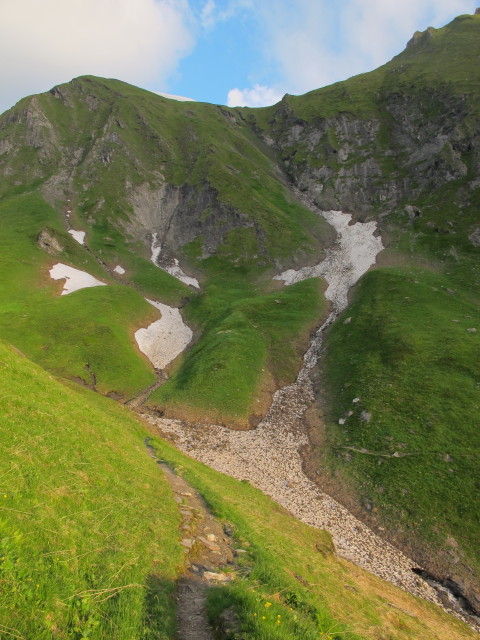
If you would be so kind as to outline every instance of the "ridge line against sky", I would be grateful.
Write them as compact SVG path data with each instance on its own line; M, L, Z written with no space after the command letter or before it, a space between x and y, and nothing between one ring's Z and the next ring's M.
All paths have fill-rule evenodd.
M460 14L474 13L478 0L402 0L344 0L340 5L327 0L0 0L0 53L4 62L0 69L0 113L7 109L24 96L40 92L80 75L95 75L116 78L156 92L191 96L196 100L235 106L265 106L277 102L286 93L303 93L378 67L401 51L414 31L444 25Z

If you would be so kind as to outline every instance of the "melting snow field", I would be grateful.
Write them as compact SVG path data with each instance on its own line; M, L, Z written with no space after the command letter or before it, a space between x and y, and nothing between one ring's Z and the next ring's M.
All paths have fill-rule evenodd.
M67 231L79 244L84 245L85 235L86 237L86 232L71 229Z
M332 302L337 311L343 310L348 304L347 294L350 288L369 268L375 261L376 256L383 248L381 237L373 235L376 228L376 222L357 223L350 225L352 215L339 211L327 211L321 213L328 223L334 227L338 234L338 238L334 246L327 251L326 257L320 264L310 267L304 267L298 270L290 269L278 275L274 279L284 281L287 286L311 277L323 277L329 285L325 293L325 297Z
M58 263L51 268L49 272L52 279L56 280L65 279L64 287L61 295L65 295L84 288L100 286L106 286L106 283L102 282L85 272L66 265L61 263Z
M188 285L192 286L196 288L200 288L198 281L194 278L186 275L180 267L177 259L173 259L173 264L165 269L168 273L184 283Z
M169 264L160 264L161 244L156 233L152 233L152 237L151 252L152 250L151 260L155 265L165 271L185 284L199 289L200 287L198 280L185 274L181 268L177 259L173 259Z
M113 270L114 272L119 274L122 275L126 273L125 269L119 265L117 265Z
M146 328L139 329L135 334L135 338L140 349L149 359L156 369L162 369L179 355L191 341L193 334L190 328L184 324L182 317L178 309L170 307L164 304L147 299L147 301L161 312L161 318L150 325Z

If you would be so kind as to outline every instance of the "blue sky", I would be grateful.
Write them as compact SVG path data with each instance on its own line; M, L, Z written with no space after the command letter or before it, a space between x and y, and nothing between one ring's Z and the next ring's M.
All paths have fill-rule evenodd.
M475 12L478 0L380 0L248 0L0 0L0 55L3 63L0 67L0 111L7 109L23 96L43 91L79 75L89 74L117 78L154 91L186 96L198 100L222 104L260 106L275 103L285 93L302 93L377 67L401 51L415 30L442 26L459 14Z

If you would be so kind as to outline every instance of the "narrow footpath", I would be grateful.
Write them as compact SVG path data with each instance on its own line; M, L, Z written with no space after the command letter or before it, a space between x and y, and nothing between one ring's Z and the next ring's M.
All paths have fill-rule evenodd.
M178 503L182 519L181 528L181 543L185 552L185 572L178 582L175 597L177 613L177 640L214 640L215 636L207 617L206 602L208 588L214 585L224 585L235 579L235 551L231 532L211 514L200 494L183 479L172 471L170 467L157 458L147 439L145 444L149 453L156 461L162 469L174 495L174 499Z

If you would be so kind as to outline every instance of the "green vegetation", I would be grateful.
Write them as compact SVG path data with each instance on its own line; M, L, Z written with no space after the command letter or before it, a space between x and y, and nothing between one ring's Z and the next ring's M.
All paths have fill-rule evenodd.
M1 167L0 196L0 336L52 373L126 400L154 382L153 369L134 345L133 331L158 317L143 296L180 306L195 331L196 342L170 370L170 380L148 400L153 407L186 417L227 421L232 426L254 425L263 417L273 389L295 379L308 335L326 311L318 279L278 289L268 280L274 270L315 260L332 237L323 220L300 204L289 189L289 180L310 190L326 208L342 202L361 216L377 217L383 234L408 267L383 269L368 274L358 286L353 305L331 329L327 342L326 377L330 405L323 462L342 485L406 544L440 550L438 563L480 575L475 543L478 530L478 462L479 256L469 237L478 226L479 98L478 34L480 16L461 16L444 28L415 35L413 44L381 69L302 96L286 96L279 105L261 110L235 109L204 104L173 102L118 81L87 76L25 100L0 118ZM179 553L173 534L177 521L167 490L141 448L142 429L118 407L85 391L67 390L2 346L0 350L8 376L2 391L8 435L4 434L5 465L1 549L4 611L16 611L10 627L24 637L172 637L170 593ZM210 613L214 621L232 605L246 638L283 639L300 637L391 638L469 638L458 625L388 587L398 609L390 610L383 585L357 571L361 584L345 599L344 583L352 580L347 564L334 560L325 534L303 527L249 487L221 477L159 443L162 455L182 468L220 516L235 524L239 542L250 550L240 580L211 596ZM167 249L185 260L203 282L198 294L149 263L146 238L159 224ZM59 260L85 270L110 285L59 297L61 285L48 278L48 269ZM74 227L88 230L88 249L79 245L67 234L60 216L69 199ZM53 256L40 249L37 236L44 229L62 247ZM122 265L128 273L114 280L101 265ZM413 619L403 613L411 607L417 612ZM273 549L270 531L279 532ZM410 265L429 265L436 273Z
M134 290L114 284L89 253L85 252L68 234L61 230L56 213L35 193L15 197L2 201L0 208L3 232L0 241L0 336L10 341L35 361L61 376L78 379L104 393L113 392L128 397L140 391L155 380L150 364L137 350L133 340L133 331L157 317L151 306ZM59 297L61 285L49 279L48 270L57 260L69 262L110 284L110 286L85 289L66 296ZM36 245L37 235L46 227L53 229L52 233L66 249L56 260Z
M157 454L171 465L202 493L211 509L234 530L237 544L248 552L239 557L238 579L224 587L211 589L208 602L210 619L217 625L224 612L234 612L238 636L248 640L295 640L299 639L348 640L377 639L381 637L400 640L408 638L437 639L473 638L475 634L433 606L417 599L379 580L335 556L329 535L325 532L313 529L292 518L288 513L246 482L240 482L218 473L182 454L165 442L154 440Z
M4 344L0 342L0 367L2 374L2 392L0 400L1 445L0 508L0 636L44 640L55 638L100 640L110 636L119 640L172 638L174 629L173 586L183 555L178 540L179 514L166 482L144 447L145 431L128 411L108 399L79 388L67 388Z
M440 29L431 28L416 37L416 43L406 49L386 64L371 72L355 76L346 80L299 96L287 95L284 100L298 118L306 122L338 116L340 113L368 118L374 114L388 91L394 91L403 95L425 93L432 88L436 91L442 88L468 98L470 107L478 111L478 102L479 76L477 60L478 52L478 31L480 23L480 15L466 15L458 17L446 26ZM277 105L269 108L244 110L266 127L277 110ZM440 109L441 105L432 103L430 107ZM332 143L331 132L329 138Z
M31 99L31 107L42 111L36 134L42 142L41 170L44 180L61 165L68 165L70 156L82 150L81 162L73 168L73 196L79 193L78 214L92 229L92 248L108 251L112 236L124 235L133 211L133 194L167 185L191 189L193 207L197 206L198 194L208 192L216 208L223 207L223 215L240 217L257 238L247 258L269 263L274 259L290 259L293 254L313 255L327 227L321 219L291 197L282 174L276 167L269 150L233 110L201 103L178 103L118 81L85 76ZM29 147L25 158L27 125L20 116L15 124L7 128L7 136L14 136L19 148L9 160L13 178L0 186L0 194L9 194L14 181L31 186L32 178L24 169L35 162L35 152ZM227 239L224 250L229 253L229 243ZM278 224L282 224L282 233L278 234ZM5 136L0 125L0 140Z
M100 640L109 636L122 640L171 640L175 633L173 589L185 556L179 542L179 510L159 468L148 454L143 441L148 432L129 411L108 399L72 384L67 387L0 341L0 367L2 371L2 395L0 399L1 444L0 509L0 637L45 640L60 636L74 640ZM237 543L249 551L240 558L239 578L224 589L211 589L209 604L210 615L215 622L223 610L233 606L248 640L293 640L297 638L376 639L381 632L394 640L421 637L429 640L473 638L474 633L436 608L378 580L335 557L328 534L299 523L256 489L217 473L183 455L164 442L156 441L158 452L200 490L219 517L234 527Z
M324 310L319 280L313 279L267 294L262 294L260 285L252 284L252 274L243 269L230 267L226 261L212 258L209 262L209 273L202 294L193 300L186 309L189 320L203 331L199 340L186 354L181 365L169 381L150 396L149 402L155 406L175 411L176 407L192 412L198 417L203 416L245 424L250 415L260 418L270 398L259 398L259 393L273 378L277 386L293 381L300 367L302 355L308 340L308 333L319 320Z
M338 471L359 496L360 500L406 542L414 535L417 542L427 542L431 548L454 548L463 562L478 569L477 536L480 523L478 507L478 480L480 469L480 439L478 429L478 398L480 349L479 334L468 332L471 327L480 331L478 305L470 290L462 290L451 277L419 269L379 269L368 274L358 286L353 304L332 328L329 338L326 365L327 383L331 401L330 420L327 431L328 449L327 459L331 469ZM348 316L352 319L348 325L341 321ZM338 425L339 418L345 418L345 425Z

